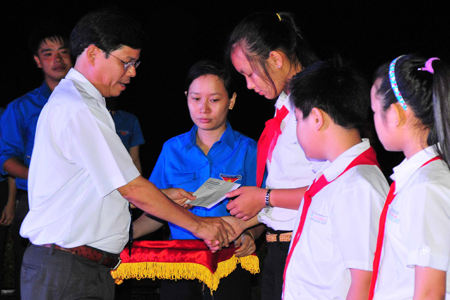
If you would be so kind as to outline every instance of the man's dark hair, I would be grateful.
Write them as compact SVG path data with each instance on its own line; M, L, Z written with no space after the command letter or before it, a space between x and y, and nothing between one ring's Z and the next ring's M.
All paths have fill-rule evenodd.
M77 23L72 32L70 38L70 47L71 53L76 59L89 45L95 45L106 53L106 58L112 52L123 46L127 46L134 49L142 49L145 39L145 35L138 21L132 17L122 12L111 9L102 9L87 14Z
M304 118L308 117L314 107L321 109L331 117L335 124L348 129L356 129L360 130L364 127L368 115L368 111L370 103L370 88L367 82L363 76L351 66L343 63L339 57L330 60L318 62L307 68L295 76L290 83L292 90L290 96L296 108L302 112Z
M48 40L55 43L59 42L65 47L69 48L69 31L66 27L61 24L54 22L47 22L41 25L34 28L29 38L28 44L32 54L38 56L38 52L41 45L45 40Z

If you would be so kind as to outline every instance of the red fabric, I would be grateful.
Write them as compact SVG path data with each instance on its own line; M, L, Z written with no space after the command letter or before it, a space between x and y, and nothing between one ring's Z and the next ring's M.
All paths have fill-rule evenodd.
M289 112L284 105L281 109L277 109L276 116L265 123L265 127L258 142L257 153L257 166L256 183L258 187L261 187L262 182L266 165L267 158L271 161L272 157L272 153L275 146L277 142L278 136L282 133L280 128L282 120L283 120Z
M371 147L365 151L355 158L346 168L340 175L330 182L326 180L325 176L320 176L318 180L314 181L304 195L304 202L299 224L296 234L294 238L289 252L287 257L284 271L283 280L285 283L286 273L287 269L293 252L300 238L306 218L312 199L318 192L330 183L337 179L347 171L352 168L358 165L374 165L379 166L374 149ZM284 283L283 284L283 298L284 296Z
M218 263L230 259L235 253L235 248L233 243L228 248L224 248L216 253L212 253L202 240L172 240L170 241L134 241L130 257L128 250L123 250L120 255L123 263L154 262L179 263L195 263L200 264L208 268L213 274L217 270Z
M370 288L368 300L372 300L374 296L374 291L376 283L379 270L380 261L382 249L384 238L386 218L389 205L390 205L395 197L394 193L395 191L395 180L391 185L390 190L387 197L380 217L376 251L375 250L375 255L373 263L373 271ZM420 167L422 167L435 160L441 159L438 155L437 157L431 159L425 163Z

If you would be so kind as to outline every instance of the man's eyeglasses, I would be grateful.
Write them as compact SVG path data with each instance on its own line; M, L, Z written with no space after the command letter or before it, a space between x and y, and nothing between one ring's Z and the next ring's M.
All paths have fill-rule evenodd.
M110 53L108 54L110 55L117 59L124 64L124 69L127 70L131 67L132 67L133 65L136 70L138 66L139 66L141 61L135 61L125 62L117 57Z

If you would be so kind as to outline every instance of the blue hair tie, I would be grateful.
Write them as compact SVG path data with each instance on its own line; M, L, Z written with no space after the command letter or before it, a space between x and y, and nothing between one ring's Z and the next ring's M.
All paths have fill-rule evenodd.
M394 93L398 101L404 110L407 110L407 106L399 90L398 85L396 81L395 74L395 67L397 60L403 56L403 55L394 59L391 63L389 69L389 77L391 86Z

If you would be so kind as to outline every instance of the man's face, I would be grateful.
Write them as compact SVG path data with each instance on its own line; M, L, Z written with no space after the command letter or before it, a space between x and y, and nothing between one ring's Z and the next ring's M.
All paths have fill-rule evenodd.
M43 70L46 82L50 87L53 83L58 84L61 79L65 77L65 76L72 66L69 49L66 44L65 46L62 39L45 39L41 44L39 48L37 56L34 56L37 66Z
M141 49L136 49L126 46L122 46L122 47L110 53L107 58L105 53L100 50L102 52L99 56L99 60L96 60L97 66L95 66L95 71L97 74L98 79L94 84L96 87L104 97L116 97L120 95L120 93L126 89L126 85L130 83L131 77L136 77L136 70L135 66L131 66L127 69L124 68L124 64L133 61L138 61Z

